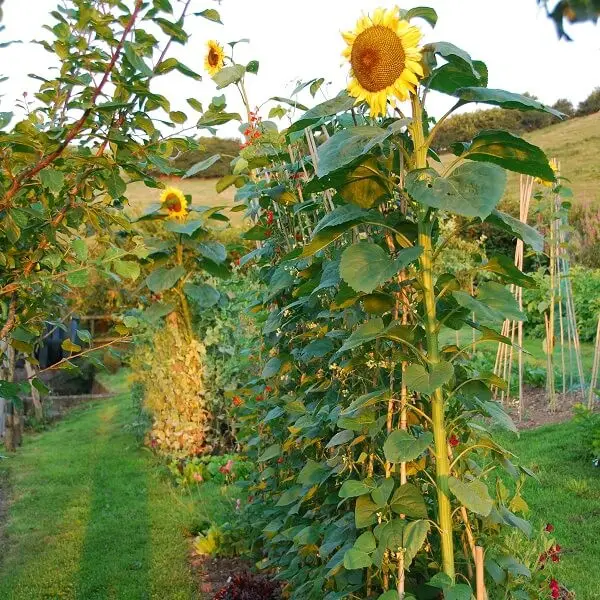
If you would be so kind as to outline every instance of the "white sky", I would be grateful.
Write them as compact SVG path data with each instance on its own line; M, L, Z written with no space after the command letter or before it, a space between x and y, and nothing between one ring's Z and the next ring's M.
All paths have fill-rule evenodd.
M195 11L215 7L221 12L223 26L193 16L185 29L192 34L187 47L174 45L178 58L195 70L202 71L206 40L213 38L223 42L250 37L251 43L236 46L236 58L243 64L253 59L260 60L259 76L247 75L250 101L257 106L272 96L289 96L298 81L323 76L330 84L323 90L330 98L347 84L348 70L341 57L343 46L340 31L351 29L362 11L369 12L379 6L391 7L396 3L385 0L222 0L221 7L213 0L193 0L191 8ZM433 31L424 23L425 41L449 41L468 51L473 57L488 63L490 86L521 93L527 91L549 104L563 96L577 104L600 84L600 26L585 24L569 27L574 42L558 41L553 23L536 4L535 0L411 0L400 4L404 8L426 4L435 8L439 16L438 26ZM0 49L0 75L10 76L10 80L0 85L0 111L13 110L15 100L24 91L35 92L38 82L27 77L28 73L49 73L51 55L32 43ZM7 28L0 36L0 42L10 39L29 40L44 37L43 23L52 23L48 12L54 8L57 0L5 0L3 25ZM170 98L173 108L193 114L184 99L195 97L207 106L212 96L220 93L207 75L201 83L172 74L155 80L152 88ZM428 105L430 113L438 116L450 105L446 97L432 93ZM237 110L242 110L233 87L226 90L228 101ZM324 99L320 94L315 101L305 91L299 100L310 106ZM221 135L236 135L236 127L229 125L219 131Z

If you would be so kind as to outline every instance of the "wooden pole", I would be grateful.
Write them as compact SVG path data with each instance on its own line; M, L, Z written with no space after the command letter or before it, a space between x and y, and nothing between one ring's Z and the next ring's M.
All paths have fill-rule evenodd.
M600 366L600 317L599 315L596 333L595 348L592 371L588 399L588 408L593 411L594 405L594 399L596 395L596 391L595 390L598 378L598 374Z
M480 546L476 546L475 549L476 577L476 600L487 600L487 593L485 588L484 571L484 549Z

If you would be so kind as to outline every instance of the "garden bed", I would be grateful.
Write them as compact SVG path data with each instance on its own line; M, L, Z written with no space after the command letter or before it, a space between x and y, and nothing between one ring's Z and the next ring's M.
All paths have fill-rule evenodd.
M573 417L573 406L578 403L585 402L580 392L568 392L564 395L557 392L555 410L550 410L548 403L548 397L546 389L529 386L524 386L524 403L522 420L519 422L516 406L509 407L509 411L516 424L519 429L531 429L546 425L567 422Z
M193 554L191 558L190 563L194 577L198 585L198 590L202 598L208 600L212 600L215 594L229 582L230 578L238 574L246 572L250 570L250 566L248 562L240 558L221 558L209 556L199 556Z

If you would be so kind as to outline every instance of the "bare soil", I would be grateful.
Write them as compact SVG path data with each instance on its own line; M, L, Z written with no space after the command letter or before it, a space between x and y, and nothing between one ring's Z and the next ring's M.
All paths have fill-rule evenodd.
M525 386L524 391L524 400L521 420L519 420L518 412L516 406L512 405L508 405L508 411L519 429L530 429L550 424L560 423L568 421L573 417L573 405L585 401L580 392L568 392L563 395L562 392L557 392L556 399L556 407L550 408L547 392L544 388L538 388L530 386Z
M202 600L212 600L216 593L229 582L230 578L239 573L242 573L250 570L250 566L248 562L240 558L218 558L206 556L198 556L192 555L190 561L191 566L195 579L198 583L198 587Z

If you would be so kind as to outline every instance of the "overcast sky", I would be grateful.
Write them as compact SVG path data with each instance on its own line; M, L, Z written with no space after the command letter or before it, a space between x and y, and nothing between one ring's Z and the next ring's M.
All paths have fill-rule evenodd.
M185 48L174 46L178 58L195 70L202 71L206 40L213 38L223 42L250 37L251 43L237 46L238 61L245 62L255 59L261 63L258 76L248 76L249 95L253 104L259 105L273 95L289 96L298 81L324 76L329 84L323 88L328 97L333 96L347 84L348 70L341 57L344 44L340 36L341 31L352 29L362 11L368 12L379 6L391 7L396 3L380 0L222 0L220 7L215 0L192 0L193 11L215 7L220 11L224 26L192 17L187 27L192 37ZM425 41L449 41L465 49L475 58L486 62L489 70L489 86L517 92L531 92L550 105L562 96L571 99L575 104L585 98L595 86L600 85L600 27L586 24L569 27L575 42L558 41L553 23L532 0L422 0L401 3L403 8L426 4L435 7L439 16L438 26L433 31L424 23ZM35 92L38 82L29 78L28 73L48 74L52 64L52 56L32 43L0 49L0 75L10 76L10 80L0 85L0 111L13 110L15 100L24 91ZM52 22L48 12L54 8L57 0L5 0L3 25L7 28L0 36L0 43L9 39L29 40L44 37L43 24ZM176 74L157 79L153 84L155 90L171 98L173 108L191 112L184 99L194 96L206 105L215 92L215 85L207 75L201 83L186 79ZM446 98L432 93L428 110L438 117L448 105ZM240 111L235 89L227 89L228 100ZM306 93L299 99L309 106L324 99L321 94L315 101ZM236 135L235 127L228 126L222 134Z

